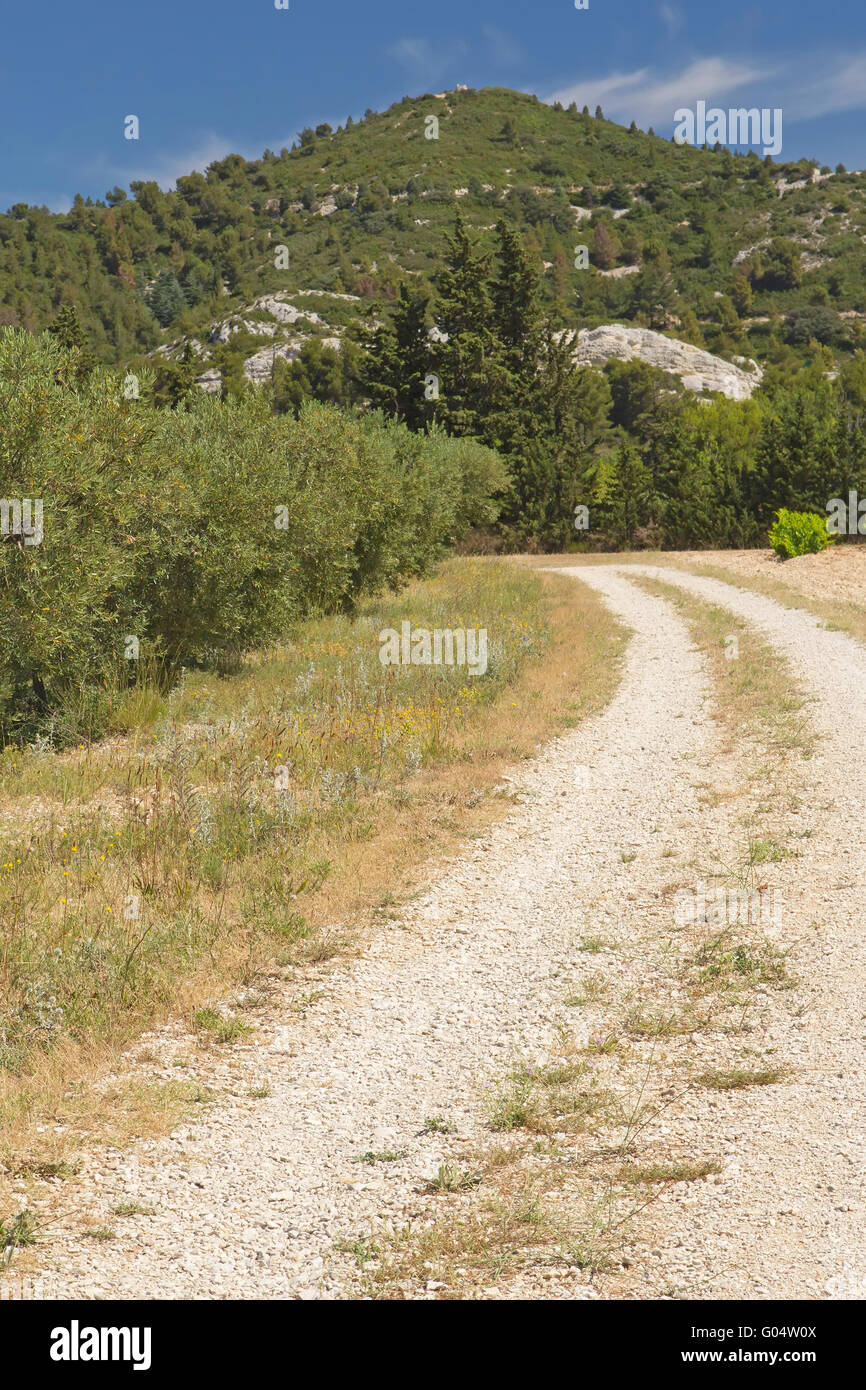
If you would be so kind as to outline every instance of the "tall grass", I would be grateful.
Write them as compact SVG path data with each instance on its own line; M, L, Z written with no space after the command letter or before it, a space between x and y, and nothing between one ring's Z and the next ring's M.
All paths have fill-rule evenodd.
M241 970L273 955L292 960L317 947L304 907L349 844L368 837L385 806L401 806L416 774L464 755L465 738L487 709L547 647L549 634L538 578L508 565L462 561L449 565L436 581L415 582L404 595L364 603L359 613L309 621L291 642L248 658L231 678L188 672L170 693L143 685L114 712L122 736L60 754L37 748L8 748L0 758L0 1061L8 1073L26 1073L35 1058L69 1042L124 1036L175 1002L201 963L227 954ZM381 666L378 632L405 619L430 627L488 627L490 646L488 671L474 678L458 666Z

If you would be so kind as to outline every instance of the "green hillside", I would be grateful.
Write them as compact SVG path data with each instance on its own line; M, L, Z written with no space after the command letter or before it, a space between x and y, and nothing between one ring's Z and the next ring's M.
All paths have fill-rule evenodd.
M517 227L542 276L542 301L562 326L590 327L617 320L669 331L725 356L743 352L760 359L803 358L815 338L843 354L863 343L866 311L866 177L816 168L813 163L775 164L757 156L681 146L586 113L543 105L538 99L501 88L409 98L333 132L327 125L300 133L295 146L250 162L235 154L178 180L177 192L163 193L154 182L113 189L97 203L79 197L65 216L19 204L0 217L0 323L39 331L53 321L64 303L76 303L80 322L99 360L120 364L187 335L205 337L210 326L272 291L322 290L358 296L362 308L395 300L401 280L424 284L436 271L459 204L470 227L491 228L503 212ZM321 314L320 334L351 321L360 307L351 301L308 299L305 306ZM591 269L575 269L575 247L589 248ZM276 268L279 245L286 247L288 268ZM425 138L433 115L439 122L438 139Z

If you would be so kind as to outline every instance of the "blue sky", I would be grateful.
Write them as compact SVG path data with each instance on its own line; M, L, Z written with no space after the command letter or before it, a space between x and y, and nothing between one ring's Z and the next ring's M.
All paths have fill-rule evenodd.
M236 150L249 158L290 143L304 125L345 120L403 97L467 85L507 85L552 99L602 105L607 116L670 135L676 109L705 99L709 104L783 108L783 159L813 156L824 163L866 168L866 10L862 0L728 0L589 0L588 10L577 11L573 0L466 0L289 0L289 10L276 10L273 0L25 0L0 0L0 208L27 201L63 211L77 191L95 198L135 178L154 178L168 188L176 176ZM123 120L132 113L140 119L140 140L123 139Z

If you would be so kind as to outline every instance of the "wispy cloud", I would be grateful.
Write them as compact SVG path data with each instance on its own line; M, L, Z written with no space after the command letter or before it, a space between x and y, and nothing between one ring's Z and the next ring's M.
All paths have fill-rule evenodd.
M791 123L854 110L866 110L866 53L790 55L769 67L750 61L715 56L691 61L679 71L664 73L649 67L577 81L550 94L547 100L601 106L607 115L619 121L635 120L640 124L671 125L677 107L691 107L700 99L723 106L734 100L743 103L743 89L748 89L750 104L783 108L785 119Z
M605 77L578 82L552 93L547 99L568 104L575 100L580 105L601 105L607 115L621 120L632 119L645 124L671 122L676 108L691 105L700 99L716 102L750 84L770 79L776 70L716 57L694 61L676 75L660 76L648 66L628 73L613 73Z
M795 120L866 108L866 53L853 56L847 55L819 64L820 70L816 76L814 59L809 64L810 74L804 73L795 93L790 99L790 118Z
M157 156L151 161L143 161L136 171L128 177L137 179L154 180L163 188L173 185L177 177L195 171L203 172L212 162L225 158L229 153L242 153L246 158L255 157L262 151L250 152L239 149L237 141L213 133L205 136L192 148L180 153L165 153Z
M35 207L46 206L51 213L66 214L70 209L73 202L72 196L67 193L41 193L37 190L30 189L25 191L17 189L10 191L0 190L0 209L5 211L19 203L23 203Z
M109 159L103 156L84 165L80 172L87 182L105 180L106 190L115 184L126 185L133 181L154 181L164 190L173 187L178 176L186 175L195 170L202 172L213 162L224 158L231 153L240 153L246 158L257 158L262 150L246 150L237 142L211 131L205 134L191 147L181 152L158 151L150 155L143 142L125 141L124 160Z
M684 23L684 17L681 10L675 5L667 3L661 3L658 8L658 14L670 37L680 32Z
M496 67L512 67L524 62L526 58L526 50L505 31L492 24L485 24L481 31L486 49L486 56Z
M439 82L444 76L455 83L461 79L459 72L455 72L455 66L465 59L469 51L469 45L463 39L447 39L435 40L425 37L407 37L398 39L387 47L388 54L403 67L412 79L427 83Z

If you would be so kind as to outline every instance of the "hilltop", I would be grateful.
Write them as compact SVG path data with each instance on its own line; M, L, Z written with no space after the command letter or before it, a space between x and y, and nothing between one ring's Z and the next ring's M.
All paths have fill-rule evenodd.
M843 354L863 341L866 304L866 180L862 174L818 169L810 160L780 164L749 155L677 145L645 132L505 89L491 88L412 97L335 130L326 125L300 132L295 146L249 161L237 153L178 179L176 192L162 192L154 181L108 190L104 200L77 199L67 215L19 204L0 217L0 322L38 331L53 320L62 304L73 301L97 357L115 365L195 338L204 356L233 337L232 320L244 319L244 360L267 348L282 322L305 337L339 340L362 312L384 312L403 281L423 285L435 275L457 207L482 241L502 214L518 227L541 278L542 302L562 327L594 328L615 322L667 333L724 357L772 360L805 353L815 338ZM589 251L589 269L574 266L581 244Z

